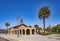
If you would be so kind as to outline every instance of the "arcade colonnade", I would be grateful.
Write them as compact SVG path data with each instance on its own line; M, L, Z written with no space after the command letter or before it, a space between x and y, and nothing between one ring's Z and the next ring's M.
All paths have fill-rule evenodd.
M15 34L18 35L16 34L21 35L35 35L36 33L36 28L28 27L19 27L17 28L10 28L12 29L8 30L8 34Z

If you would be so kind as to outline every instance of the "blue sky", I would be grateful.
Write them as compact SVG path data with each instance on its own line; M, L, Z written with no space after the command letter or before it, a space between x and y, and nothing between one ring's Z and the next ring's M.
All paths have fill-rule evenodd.
M46 27L50 24L52 26L56 25L54 24L59 24L60 22L60 1L58 0L0 0L0 29L2 25L2 28L6 29L5 24L7 22L11 23L10 24L10 27L17 25L17 22L16 17L18 16L22 17L20 18L23 19L24 24L29 25L35 26L33 25L37 24L41 27L43 27L43 26L42 22L43 24L42 19L39 19L38 16L38 12L40 8L44 6L48 6L51 12L50 14L51 14L49 18L46 19Z

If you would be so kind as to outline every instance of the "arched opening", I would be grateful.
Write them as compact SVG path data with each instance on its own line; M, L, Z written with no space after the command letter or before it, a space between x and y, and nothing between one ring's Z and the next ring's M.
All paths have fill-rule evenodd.
M33 30L32 28L32 34L36 33L35 32L34 28Z
M21 34L21 29L20 31L20 36Z
M23 28L23 35L25 35L25 30Z
M28 35L30 35L30 30L28 28L26 31L27 36Z

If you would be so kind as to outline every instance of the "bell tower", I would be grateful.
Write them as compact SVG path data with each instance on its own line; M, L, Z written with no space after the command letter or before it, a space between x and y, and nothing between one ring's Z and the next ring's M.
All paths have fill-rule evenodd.
M20 24L23 24L23 20L21 18L20 20Z

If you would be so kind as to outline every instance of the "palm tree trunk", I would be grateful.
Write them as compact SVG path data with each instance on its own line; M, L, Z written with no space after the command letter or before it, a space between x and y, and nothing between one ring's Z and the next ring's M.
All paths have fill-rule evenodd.
M8 33L8 25L7 27L7 35Z
M43 27L45 33L45 18L43 18L43 25L44 29Z

